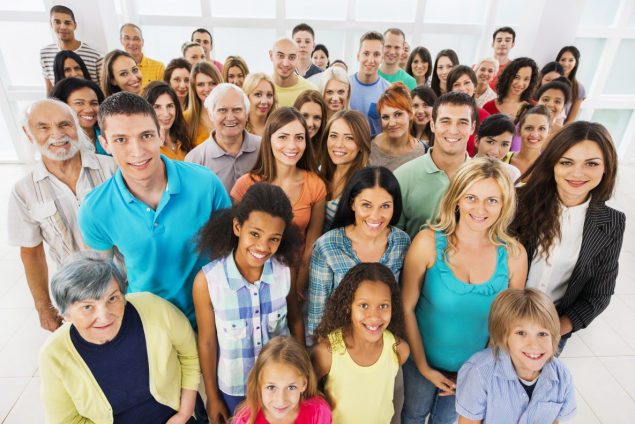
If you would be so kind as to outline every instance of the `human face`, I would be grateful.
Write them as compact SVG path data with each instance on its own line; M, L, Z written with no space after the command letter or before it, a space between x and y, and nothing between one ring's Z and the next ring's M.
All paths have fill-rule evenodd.
M463 74L456 80L451 88L451 91L467 93L469 96L473 96L475 88L474 84L469 75Z
M562 75L555 71L551 71L543 75L541 83L543 85L548 83L562 76Z
M204 55L208 58L210 57L210 52L212 51L213 47L210 35L204 32L195 32L192 37L192 41L197 43L201 45L204 51Z
M204 49L200 46L192 46L185 50L184 57L192 66L205 59L205 54Z
M172 126L174 122L176 114L176 106L172 98L169 94L165 93L157 98L153 105L156 114L160 125L162 129L169 130Z
M503 200L501 190L497 182L492 178L487 178L474 183L466 190L458 201L459 215L459 225L465 225L467 229L474 231L481 232L485 231L493 225L501 214Z
M475 128L475 124L472 119L472 111L470 107L466 105L458 105L447 103L439 106L437 112L436 121L432 120L430 122L432 132L435 134L435 140L434 149L440 153L446 155L464 155L468 140Z
M93 130L93 128L97 121L97 117L99 110L99 105L96 93L90 87L83 87L72 92L67 99L67 103L76 113L79 119L80 126L90 134Z
M324 95L324 100L328 109L332 112L336 112L345 109L347 105L348 101L349 89L349 85L342 82L338 80L332 79L327 84L325 88Z
M404 37L400 35L389 32L384 36L383 59L384 63L391 66L397 64L401 58L403 50L404 41Z
M222 140L226 138L230 138L240 137L244 131L247 120L247 115L242 95L230 89L217 101L213 112L210 116L215 132L217 139Z
M144 41L142 36L139 30L131 26L127 26L121 29L120 39L121 43L125 50L127 52L134 57L140 57L142 54L142 50L144 45Z
M50 24L57 37L61 41L72 41L74 38L74 32L76 28L76 24L71 15L63 13L55 12L50 16Z
M126 56L119 56L113 61L111 66L112 70L112 83L117 86L123 91L131 92L137 94L141 91L141 86L142 76L140 71L134 60Z
M391 139L397 139L402 137L408 133L409 129L410 121L412 118L412 114L404 110L384 105L381 109L380 114L381 124L383 132Z
M367 78L372 78L377 76L377 72L382 59L382 55L383 47L381 41L377 40L364 40L361 44L357 57L360 65L360 73Z
M258 84L253 92L249 96L251 110L258 116L267 116L273 106L274 98L273 88L269 82L265 80L261 80Z
M429 63L425 61L421 56L417 54L414 58L411 65L413 75L419 79L424 78L427 71L429 67Z
M185 99L187 96L189 91L190 73L186 68L178 68L174 70L170 78L170 84L171 88L175 91L179 99Z
M161 141L158 135L158 129L152 117L140 114L128 115L121 114L107 117L100 140L106 151L111 154L122 173L126 181L142 184L155 180L164 172L160 154Z
M355 214L355 227L361 230L368 237L375 238L384 232L387 228L392 218L394 210L394 203L392 195L382 187L376 186L375 187L364 189L354 198L351 208Z
M295 422L299 412L299 406L302 394L307 389L307 379L296 368L280 362L269 362L262 369L260 373L262 409L267 422Z
M390 288L386 283L378 281L364 280L356 289L351 306L351 316L352 332L355 337L368 342L375 343L380 341L391 320L392 312L392 304Z
M514 134L510 132L505 132L495 136L485 136L476 140L477 152L479 156L486 156L502 160L508 152L509 152Z
M72 117L68 112L58 105L47 103L43 103L34 107L31 112L29 117L28 124L30 131L26 131L29 139L39 151L43 157L55 161L62 161L70 159L79 151L78 134L76 125Z
M509 52L514 46L514 38L512 34L507 32L498 32L495 37L492 46L494 50L496 56L505 57L509 54Z
M80 66L74 59L70 58L66 58L64 61L63 71L64 69L64 78L75 77L79 78L84 79L84 75Z
M520 130L521 142L521 149L537 150L541 150L541 149L549 130L549 122L547 116L540 114L531 114L526 116L526 118Z
M201 102L204 102L205 100L217 85L217 84L211 77L206 74L202 73L198 73L195 77L195 90L197 95Z
M75 302L68 307L65 314L65 319L72 323L83 339L94 344L103 344L114 339L120 330L124 314L126 301L116 281L112 278L102 298L96 299L88 299Z
M328 134L327 143L327 148L330 159L337 166L351 164L356 158L360 151L358 144L356 142L354 134L347 122L343 119L338 119L332 123Z
M437 62L437 66L436 71L440 81L444 84L447 82L447 76L453 67L454 66L451 61L447 56L441 56Z
M322 114L322 110L319 104L312 102L306 102L300 107L300 112L306 120L309 131L309 137L312 139L318 132L322 124L323 118Z
M417 96L413 96L413 109L415 124L421 127L429 123L431 119L432 107L431 105L425 104L427 103Z
M568 77L570 73L576 65L576 60L574 56L571 52L567 51L561 55L561 56L559 60L560 66L561 64L564 70L564 76Z
M324 52L325 51L319 50L317 50L313 52L312 57L312 61L315 66L317 66L322 69L326 69L327 67L328 62L328 58Z
M405 68L410 52L410 47L407 41L404 41L403 49L400 60L399 65L400 67Z
M532 67L523 67L518 70L511 83L510 86L509 94L520 97L525 90L526 90L530 83L532 75Z
M484 84L489 84L495 76L495 66L493 63L486 61L482 61L476 71L477 79L478 82Z
M281 40L275 44L273 50L269 50L270 58L272 62L275 74L283 80L290 78L294 75L298 56L298 48L295 43L294 43L289 40Z
M283 219L279 217L275 217L265 212L255 210L250 212L248 217L241 225L235 217L233 223L233 231L238 240L234 255L237 264L242 271L253 270L261 270L266 261L274 255L280 246L285 227L285 223Z
M305 128L300 121L295 120L283 126L271 135L271 144L273 155L278 166L295 167L305 151L307 142Z
M547 329L536 323L527 321L517 323L514 325L507 339L507 348L517 375L521 378L527 381L534 381L539 375L546 362L553 357L554 353L551 334Z
M539 99L538 103L545 106L550 110L552 117L557 118L560 114L564 108L565 104L565 98L564 94L561 90L557 89L549 89L544 92Z
M228 73L228 78L226 82L231 83L236 85L241 88L244 82L245 76L243 72L240 67L236 66L233 66L229 68Z
M554 168L554 176L560 200L567 206L572 206L583 203L587 200L590 192L599 185L602 180L605 171L604 158L601 150L596 142L589 140L583 140L573 146L563 154Z
M307 59L309 58L313 50L315 45L313 36L307 31L297 31L293 36L293 38L296 43L298 47L298 55L300 58Z

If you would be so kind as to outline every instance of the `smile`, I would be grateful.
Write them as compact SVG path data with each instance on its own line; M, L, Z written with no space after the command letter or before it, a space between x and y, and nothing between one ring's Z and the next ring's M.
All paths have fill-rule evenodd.
M588 181L576 180L566 180L569 185L575 188L578 188L586 184L587 182Z
M259 261L262 261L266 259L269 255L268 253L262 252L255 250L248 250L249 254L254 258Z
M143 168L147 166L151 160L152 159L146 159L146 160L134 162L128 162L129 165L136 168Z
M366 221L364 221L364 224L372 231L376 231L380 229L381 229L383 222L373 223Z
M483 223L489 218L485 217L478 217L471 214L469 214L470 218L474 221L478 223Z
M531 354L523 352L523 355L528 358L532 360L539 360L543 358L544 357L544 353L536 354Z

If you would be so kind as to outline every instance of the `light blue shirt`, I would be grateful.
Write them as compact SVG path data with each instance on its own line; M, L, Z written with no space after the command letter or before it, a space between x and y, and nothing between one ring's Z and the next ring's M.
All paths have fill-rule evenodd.
M520 382L508 353L501 351L496 357L491 349L485 349L473 355L461 368L458 375L456 394L456 410L459 415L472 420L482 420L484 424L511 423L526 424L551 423L571 419L576 413L575 392L571 375L566 367L557 357L545 363L538 379L530 400Z
M378 75L378 80L371 84L365 84L359 81L356 73L348 77L352 88L351 89L350 108L358 111L366 115L371 127L371 138L382 131L380 117L377 108L377 103L382 94L390 85L390 83Z
M199 165L170 160L161 155L166 167L167 184L156 211L133 196L126 186L121 171L117 170L114 176L92 191L86 198L79 211L78 221L85 243L94 250L108 250L116 247L123 254L129 281L128 292L151 292L173 303L188 317L194 328L196 328L192 295L193 281L197 273L209 260L196 251L196 237L199 229L206 223L213 212L231 206L230 199L219 178L207 168Z

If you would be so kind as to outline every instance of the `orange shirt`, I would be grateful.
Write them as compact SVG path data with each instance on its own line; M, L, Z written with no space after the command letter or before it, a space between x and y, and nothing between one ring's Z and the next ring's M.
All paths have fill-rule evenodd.
M205 126L201 120L198 127L197 133L193 142L193 148L201 144L206 141L209 137L212 129ZM191 125L191 117L189 111L185 110L183 113L184 118L188 126Z
M160 149L160 153L168 158L173 160L184 161L186 154L186 152L182 150L181 145L181 143L179 142L175 151L166 146L162 145Z

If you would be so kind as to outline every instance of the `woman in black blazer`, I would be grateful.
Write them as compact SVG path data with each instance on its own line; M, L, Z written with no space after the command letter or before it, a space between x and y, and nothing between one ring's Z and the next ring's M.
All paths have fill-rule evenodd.
M526 183L518 189L518 210L511 228L527 250L529 267L527 287L535 287L549 294L556 305L560 317L561 333L565 342L572 332L586 327L607 307L613 294L618 270L618 262L625 226L625 214L604 205L613 193L617 171L617 154L611 137L605 127L597 123L579 121L566 126L556 134L538 159L520 179Z

